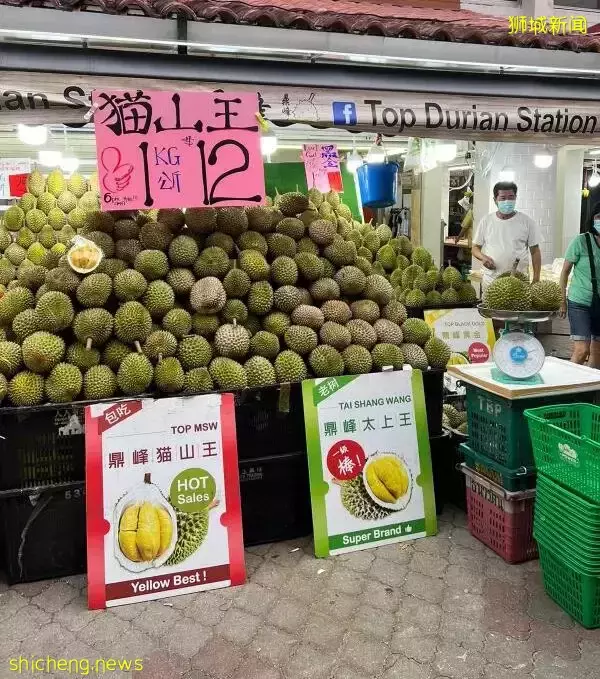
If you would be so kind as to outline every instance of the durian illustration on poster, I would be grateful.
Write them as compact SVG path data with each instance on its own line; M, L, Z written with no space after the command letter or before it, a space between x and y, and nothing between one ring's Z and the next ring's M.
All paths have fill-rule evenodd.
M93 609L143 601L243 583L245 577L234 407L232 394L212 394L183 398L145 399L93 404L86 408L86 461L88 569L88 606Z
M431 459L422 374L415 369L363 375L307 380L303 382L303 397L308 457L315 550L316 556L321 557L433 535L437 530Z
M430 327L435 337L439 338L449 346L452 352L447 365L455 365L486 362L490 359L496 338L492 320L482 317L477 309L469 308L455 309L432 309L424 310L424 320Z

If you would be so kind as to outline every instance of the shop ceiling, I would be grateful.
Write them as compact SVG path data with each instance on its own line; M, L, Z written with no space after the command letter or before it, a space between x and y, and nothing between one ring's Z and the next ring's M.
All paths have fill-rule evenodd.
M402 37L366 34L356 35L339 23L322 30L303 30L297 27L309 24L298 21L288 28L240 25L222 16L205 21L187 20L186 15L194 19L190 5L181 4L182 16L175 18L151 18L147 16L117 16L96 11L70 12L67 20L64 12L33 7L17 7L6 5L0 0L2 20L0 28L0 57L2 45L12 44L80 47L88 51L98 49L164 54L185 53L189 56L243 58L321 64L415 69L433 71L518 75L597 77L600 73L600 36L580 36L570 49L565 41L548 42L552 49L540 49L541 41L523 40L520 47L501 44L473 44L469 39L481 41L486 32L495 32L489 42L501 42L497 35L499 28L485 28L491 17L469 19L472 30L461 40L461 22L430 22L429 39L405 37L418 34L407 29ZM220 7L240 6L244 3L220 2ZM168 3L170 13L177 11L179 3ZM505 25L503 42L509 42ZM401 25L416 24L420 23L413 19ZM193 7L211 4L199 1ZM0 68L15 68L3 64L0 58ZM356 22L354 28L357 33L361 26ZM568 49L592 50L588 51L567 51ZM366 25L362 30L367 33L370 27ZM392 21L381 28L387 30ZM408 8L422 13L427 11Z

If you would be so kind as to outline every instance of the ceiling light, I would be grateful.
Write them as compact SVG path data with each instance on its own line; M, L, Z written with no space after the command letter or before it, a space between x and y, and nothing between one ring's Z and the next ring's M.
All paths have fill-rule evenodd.
M363 163L363 159L359 153L354 149L351 153L347 155L346 160L346 167L349 172L355 173L358 169Z
M42 145L46 143L47 139L47 129L45 125L33 126L19 124L17 128L18 137L21 142L30 145Z
M48 167L54 167L59 166L62 160L62 154L60 151L46 150L41 150L38 154L38 159L41 164Z
M74 173L79 167L80 162L78 158L74 157L63 157L60 162L60 167L63 172L70 174Z
M596 156L600 155L600 149L596 148L597 149L590 150L587 155L592 156Z
M504 182L514 182L515 178L515 172L511 167L505 166L500 170L499 175L499 181Z
M533 162L535 166L541 169L547 169L552 165L553 161L553 157L548 148L544 146L543 153L535 154Z
M435 155L436 159L440 162L451 162L456 157L457 153L457 143L438 143L435 147Z
M595 162L594 167L592 172L587 181L588 187L595 188L600 184L600 175L598 172L597 164Z
M268 132L261 135L261 151L262 155L266 156L270 156L277 150L278 144L277 138L273 132Z

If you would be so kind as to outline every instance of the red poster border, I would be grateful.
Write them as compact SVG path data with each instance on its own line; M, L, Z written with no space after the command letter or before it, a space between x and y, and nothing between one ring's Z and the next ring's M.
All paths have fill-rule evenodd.
M228 534L231 586L243 584L246 580L240 491L234 395L228 392L227 394L221 394L220 412L221 416L222 446L224 463L225 494L227 511L220 521L226 526Z
M88 606L91 610L106 608L105 573L105 541L103 507L104 509L103 488L102 457L102 439L99 429L100 418L93 418L91 411L92 406L87 406L85 412L86 452L86 517L87 551Z

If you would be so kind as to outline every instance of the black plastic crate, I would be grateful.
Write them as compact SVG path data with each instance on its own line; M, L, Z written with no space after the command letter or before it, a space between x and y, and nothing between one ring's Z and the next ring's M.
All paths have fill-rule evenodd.
M246 546L291 539L312 534L312 522L307 457L306 452L302 451L278 456L272 456L243 460L239 462L240 485L243 525L244 542Z
M444 375L445 371L442 369L431 369L422 372L429 434L431 436L438 436L442 435L442 418L444 391Z
M305 437L304 418L301 383L259 389L252 389L237 393L235 410L237 435L238 459L246 459L292 453L306 449Z
M85 449L84 432L84 403L75 404L47 405L30 408L5 408L0 410L0 490L34 488L84 480Z
M38 494L17 496L3 499L0 505L6 577L9 584L33 581L82 573L86 572L86 538L85 499L83 483L66 489L48 488Z
M466 511L465 482L465 476L457 467L464 459L459 447L460 442L451 432L446 432L440 436L430 438L430 444L434 485L434 492L436 503L436 510L439 515L447 504L452 504Z

